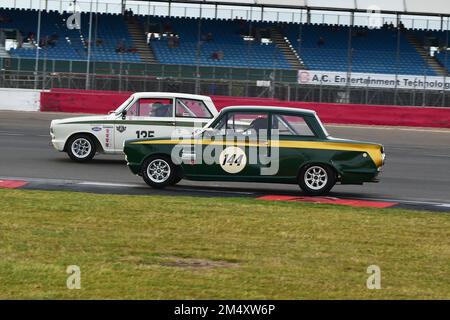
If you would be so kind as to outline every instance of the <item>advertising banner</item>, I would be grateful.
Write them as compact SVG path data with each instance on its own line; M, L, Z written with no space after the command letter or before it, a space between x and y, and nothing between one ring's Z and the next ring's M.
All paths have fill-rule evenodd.
M450 78L445 78L441 76L428 76L406 75L381 74L357 73L352 73L349 75L345 72L317 71L311 70L298 70L298 83L306 85L317 85L340 86L363 87L392 89L396 88L401 89L414 89L419 90L423 89L432 90L450 90Z

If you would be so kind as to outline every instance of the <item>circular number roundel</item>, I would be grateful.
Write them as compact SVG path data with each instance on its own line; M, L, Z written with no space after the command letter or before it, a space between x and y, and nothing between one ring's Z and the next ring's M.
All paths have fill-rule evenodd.
M219 158L220 165L224 171L233 174L237 173L243 170L247 162L247 158L245 152L240 148L232 146L234 147L228 147L223 150L220 155Z

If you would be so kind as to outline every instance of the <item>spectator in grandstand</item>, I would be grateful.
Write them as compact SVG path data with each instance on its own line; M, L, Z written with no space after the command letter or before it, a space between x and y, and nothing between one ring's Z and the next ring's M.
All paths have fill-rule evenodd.
M167 43L168 47L170 48L174 48L175 46L175 39L174 41L175 36L174 38L171 34L171 36L169 36Z
M219 60L219 56L217 51L214 51L211 55L211 59L215 60Z
M28 38L26 38L28 42L34 42L34 33L30 31L29 33L28 31L27 37Z
M23 42L24 40L21 32L18 32L17 41L18 39L17 48L22 48ZM3 40L2 38L1 43L3 43L4 39Z
M168 21L167 21L164 26L163 32L167 34L170 33L172 33L172 27L170 22Z
M0 15L0 23L8 23L12 22L12 20L9 16L5 15Z
M96 46L102 46L104 42L105 41L101 38L97 38L96 41Z
M129 10L125 10L124 13L125 20L129 20L133 15L134 14L132 10L130 8Z
M174 36L174 47L179 47L179 40L180 40L178 36Z
M126 50L123 38L121 41L119 41L118 45L116 47L116 53L124 53Z
M211 55L211 59L218 61L223 60L224 56L224 54L222 50L218 50L220 51L214 51Z
M208 32L206 36L206 41L209 42L213 41L214 39L213 40L213 36L212 32Z
M321 36L320 36L317 42L317 45L320 47L324 45L325 45L325 41L323 37Z
M146 33L147 41L148 44L155 39L155 34L152 32L148 32Z
M244 19L241 17L242 18L238 18L236 15L235 22L236 20L239 24L239 29L238 34L244 36L242 35L246 35L246 27Z
M48 41L48 45L52 47L53 47L57 44L59 37L59 35L55 32L54 31L50 37L49 37Z
M126 51L129 53L137 53L138 51L139 50L135 47L131 47Z
M41 48L45 48L47 47L49 43L49 39L48 36L44 36L46 37L42 37L39 42L39 47Z

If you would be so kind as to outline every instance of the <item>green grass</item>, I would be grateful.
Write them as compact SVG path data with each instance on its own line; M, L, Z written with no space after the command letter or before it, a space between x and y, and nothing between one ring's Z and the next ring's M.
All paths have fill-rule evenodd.
M149 299L357 299L450 298L450 215L391 209L368 209L326 205L274 202L251 199L100 195L81 193L4 190L0 191L0 299L81 299L106 298ZM367 290L367 267L373 264L380 266L382 274L382 290ZM78 265L81 269L81 290L66 289L67 265Z

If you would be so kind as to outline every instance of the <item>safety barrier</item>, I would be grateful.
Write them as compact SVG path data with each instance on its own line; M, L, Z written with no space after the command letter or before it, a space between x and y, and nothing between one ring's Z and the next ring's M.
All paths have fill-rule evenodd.
M226 106L239 105L280 106L315 110L324 123L349 124L374 125L399 126L428 127L435 127L450 128L450 108L422 107L411 107L376 105L348 104L326 103L294 102L263 98L212 96L213 101L219 110ZM41 92L41 111L66 112L100 114L105 114L118 106L128 98L131 92L93 91L58 89Z

